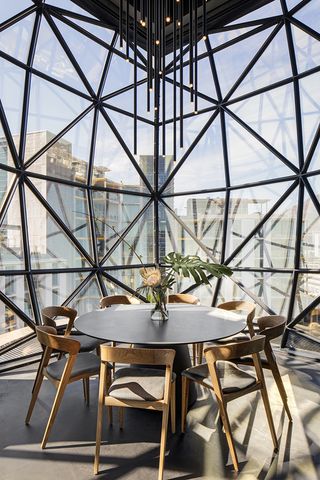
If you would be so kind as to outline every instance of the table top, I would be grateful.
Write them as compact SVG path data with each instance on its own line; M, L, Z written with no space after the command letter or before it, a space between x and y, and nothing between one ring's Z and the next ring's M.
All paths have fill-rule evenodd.
M164 345L196 343L219 340L239 333L246 327L246 316L216 308L196 305L168 304L169 318L166 322L152 321L151 316L152 304L141 304L139 305L114 305L110 307L93 311L80 316L76 320L74 324L75 328L86 335L106 341L147 345Z

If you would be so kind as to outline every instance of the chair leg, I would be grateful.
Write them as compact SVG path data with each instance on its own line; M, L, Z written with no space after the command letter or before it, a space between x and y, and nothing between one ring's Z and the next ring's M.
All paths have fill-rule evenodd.
M42 441L41 446L42 449L44 449L48 440L49 435L56 417L65 390L68 383L68 381L67 383L68 376L67 379L62 379L59 384L54 401L50 414L45 431Z
M203 343L196 344L198 345L198 360L199 364L202 364L203 358Z
M274 357L268 355L267 358L270 367L280 395L287 415L290 422L292 422L292 418L290 410L288 404L287 395L285 389L278 366L276 362L273 358Z
M192 356L193 366L196 366L197 364L197 344L193 343L192 346L192 353L193 351Z
M181 432L183 433L185 432L188 403L189 388L189 384L190 380L185 376L183 374L181 378L182 380L182 396L181 403L182 401L181 408Z
M119 428L122 430L124 426L124 407L119 407Z
M97 415L96 438L96 445L94 463L94 474L98 474L99 470L100 449L101 441L102 426L103 414L103 410L105 394L106 372L106 365L103 363L101 363L100 371L99 386L98 410Z
M239 464L237 455L232 435L231 428L227 412L227 410L226 406L223 401L222 401L217 398L220 414L220 418L222 422L226 436L227 441L229 448L232 461L235 471L239 471Z
M264 404L265 409L268 422L275 450L278 450L278 446L279 447L277 438L273 421L270 405L266 388L264 385L261 389L261 393Z
M89 405L90 398L89 381L89 377L85 378L83 378L83 389L85 402L88 407Z
M168 421L169 407L167 404L163 410L162 419L161 435L160 448L159 467L158 480L163 480L164 465L165 457L166 444L167 432Z
M44 376L43 372L49 361L52 351L53 350L47 348L43 351L42 355L37 372L34 384L32 390L32 395L25 422L28 425L32 414L35 403L37 399L40 388L41 387Z
M37 399L43 380L44 376L42 372L38 374L37 373L36 381L33 388L32 395L27 414L25 420L25 424L28 425Z
M176 382L174 381L171 386L170 408L171 427L171 431L173 435L176 431Z

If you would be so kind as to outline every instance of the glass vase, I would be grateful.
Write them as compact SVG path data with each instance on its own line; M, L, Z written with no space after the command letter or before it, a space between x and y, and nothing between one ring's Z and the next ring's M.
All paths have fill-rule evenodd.
M153 289L153 299L155 304L153 309L151 311L151 320L156 321L167 321L168 319L167 298L167 291L162 289Z

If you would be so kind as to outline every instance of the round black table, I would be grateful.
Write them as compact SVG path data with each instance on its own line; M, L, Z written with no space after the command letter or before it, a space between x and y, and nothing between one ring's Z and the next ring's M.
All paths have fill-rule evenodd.
M177 375L177 405L179 409L180 387L180 373L185 369L191 366L188 344L214 341L237 334L246 327L246 318L232 312L216 308L196 305L168 304L169 318L166 322L152 321L151 316L152 304L141 304L139 305L114 305L105 309L96 310L85 314L78 317L74 324L77 330L89 336L102 340L133 344L137 346L151 346L155 348L174 348L176 352L174 364L174 370ZM195 389L191 388L189 398L190 405L195 401L196 394Z
M114 305L105 309L101 309L87 313L78 317L74 324L77 330L89 336L108 341L165 347L169 345L184 345L192 343L201 343L209 341L214 341L234 335L242 331L246 325L246 318L232 312L216 308L196 305L174 304L168 304L169 316L168 322L151 321L152 304L141 304L139 305Z

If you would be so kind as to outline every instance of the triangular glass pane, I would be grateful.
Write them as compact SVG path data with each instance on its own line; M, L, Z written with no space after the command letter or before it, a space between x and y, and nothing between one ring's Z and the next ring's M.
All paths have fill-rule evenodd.
M215 102L211 102L201 97L201 94L206 96L213 100L217 100L217 94L208 55L198 61L197 65L198 71L198 86L197 91L199 92L198 99L198 111L215 105ZM166 118L173 118L173 87L171 83L167 82L166 95ZM191 101L189 88L185 88L183 91L183 113L184 115L195 112L195 105ZM183 68L183 84L185 87L189 87L189 63ZM180 90L178 87L176 91L177 103L177 115L179 115ZM181 84L179 63L176 68L177 72L176 74L178 83ZM189 62L189 56L187 53L182 60L185 62ZM173 73L171 73L167 76L173 80ZM160 95L162 95L162 91L160 88Z
M132 289L135 290L142 285L142 278L139 271L139 268L125 268L127 269L111 270L107 270L106 273L120 282ZM127 290L123 289L116 284L107 279L104 278L107 289L109 295L119 295L117 294L131 295Z
M38 269L47 268L45 269L74 268L87 268L89 264L60 227L53 219L47 210L43 206L34 194L28 189L26 189L26 200L28 223L29 245L31 256L31 264L33 268Z
M89 105L89 102L80 97L68 91L38 77L33 75L31 83L31 88L29 108L26 143L26 151L25 158L27 160L36 153L73 120Z
M88 272L69 272L67 273L57 273L33 274L33 278L35 287L37 300L40 308L41 309L49 305L61 305L78 287L88 276Z
M294 16L295 17L302 22L313 29L314 30L318 32L320 32L320 25L319 18L320 4L319 0L313 0L309 2L301 9L299 10L298 11Z
M29 171L81 183L86 183L88 170L92 131L92 126L94 113L93 110L73 126L62 138L57 141L27 169ZM54 138L55 134L49 131L38 131L40 132L31 133L27 136L33 137L34 143L32 154L33 156L39 148L45 145ZM98 171L96 175L95 168L93 175L100 176Z
M225 178L221 131L220 118L219 115L202 136L181 167L177 172L172 180L166 189L166 193L173 193L194 190L211 189L216 188L225 187ZM191 124L185 126L186 137L188 134L188 127L195 136L200 130L197 126L202 115L198 115ZM170 164L170 166L175 167L175 164Z
M302 122L303 131L304 151L306 156L313 140L317 129L319 125L320 105L320 91L319 87L320 77L320 73L316 73L316 74L305 77L299 80L300 90L300 98Z
M130 85L133 85L134 77L134 67L132 63L127 61L115 53L113 53L108 71L106 80L103 92L103 96L110 94ZM146 77L146 72L141 69L142 68L137 68L137 80L139 81ZM133 104L133 88L131 91L132 102ZM144 86L143 90L146 96L146 87Z
M311 272L313 273L300 273L298 276L297 288L294 305L294 317L295 317L308 307L319 295L319 290L318 286L320 281L320 275L317 273ZM320 336L319 327L319 303L294 327L306 334L313 336L315 335Z
M134 113L134 91L133 86L131 89L110 98L106 102L107 106L109 104L121 109L126 112ZM142 84L137 87L137 115L144 118L148 119L149 121L153 121L154 113L153 109L148 112L147 109L147 96L146 89L147 83ZM132 124L133 122L132 118L131 120Z
M23 269L25 268L24 259L23 238L22 231L22 225L20 213L20 200L18 191L17 189L11 201L6 214L0 226L0 268L3 270L12 270Z
M24 91L25 73L23 69L19 68L0 57L0 69L1 73L0 78L0 96L5 112L7 120L17 148L19 148L20 138L20 133L22 109Z
M284 201L271 216L262 226L260 230L250 239L236 256L230 263L230 267L273 268L293 268L294 264L296 233L297 212L298 198L298 192L296 188ZM244 234L249 233L250 229L250 222L249 215L246 213L239 223L238 230Z
M100 39L107 43L111 44L115 31L112 30L108 28L96 25L88 21L82 21L78 19L74 18L72 18L72 22L78 25L85 30L91 33Z
M86 191L84 188L69 186L65 184L35 178L31 178L32 182L39 191L45 198L64 223L66 227L70 230L82 246L92 256L92 249L90 229L90 224L89 211Z
M102 297L102 293L95 275L80 291L72 301L67 305L77 310L79 316L81 315L99 308L99 302Z
M286 315L288 311L290 299L290 294L292 286L292 273L264 272L250 272L243 271L234 273L232 277L243 285L254 294L261 299L264 304L273 310L278 314L282 315ZM231 300L245 300L251 302L255 301L248 295L230 278L223 278L219 292L217 304ZM267 315L266 311L256 303L256 316Z
M220 256L222 245L223 229L223 225L225 206L225 202L224 195L220 193L209 193L207 194L197 194L164 198L165 203L178 215L180 219L192 232L195 237L216 257ZM181 238L181 248L184 240ZM171 218L167 216L169 222ZM178 233L178 238L182 237Z
M317 66L320 64L320 42L313 37L307 34L302 30L293 25L291 26L293 39L295 49L295 53L298 71L301 72L308 70Z
M288 175L292 175L292 170L284 164L281 160L276 157L261 143L257 140L238 123L228 115L226 115L226 124L227 140L229 159L230 176L232 185L250 183L261 181L271 178L283 177Z
M291 182L282 182L273 184L261 185L254 187L248 187L244 189L231 190L229 203L228 224L226 246L226 259L236 249L252 230L270 210L283 193L290 187Z
M220 31L219 32L210 34L209 37L210 43L212 48L215 48L226 43L235 38L237 38L255 28L257 28L257 25L249 27L235 28L231 30L227 29ZM242 19L240 19L236 22L238 22L242 21Z
M34 14L29 15L1 32L0 33L0 49L9 55L22 62L26 63L29 52L29 50L35 17L35 12Z
M96 144L94 165L97 172L101 171L101 175L96 178L92 182L100 185L104 182L108 187L115 188L120 188L137 191L148 191L142 179L139 175L136 169L106 121L102 115L100 115L98 125ZM153 163L153 127L143 122L139 122L138 131L138 156L137 161L141 169L144 169L145 159L151 160L147 164ZM107 109L107 113L130 151L133 155L133 119L125 115Z
M298 164L297 134L294 101L293 83L281 87L267 91L259 95L256 95L240 102L230 105L230 109L271 145L290 161L294 164Z
M27 280L24 275L17 275L11 276L0 276L0 291L6 295L14 304L30 318L34 321L34 316L30 296ZM0 324L0 334L13 331L22 328L26 327L26 325L21 318L2 302L0 302L1 317Z
M108 53L107 49L97 43L81 33L56 19L54 20L59 29L63 37L78 63L87 79L95 92L97 91L101 80L102 73Z
M30 0L11 0L9 1L1 2L0 17L0 23L16 15L23 10L34 5L32 1Z
M295 7L297 5L303 1L301 0L286 0L286 3L288 11L289 11Z
M91 18L95 18L95 17L85 10L81 8L76 4L72 1L68 0L50 0L50 4L58 7L70 12L74 12Z
M107 266L140 264L138 255L143 263L154 263L154 214L153 205L147 209L147 210L137 222L124 237L124 241L122 241L107 259L104 265ZM131 216L131 221L135 217Z
M318 143L313 155L311 161L309 168L309 171L316 170L320 168L320 141L318 141Z
M282 10L281 5L279 0L274 0L265 5L257 9L255 9L249 13L241 17L234 21L229 23L229 25L240 23L248 21L257 20L272 17L270 16L282 15Z
M235 82L262 45L273 29L269 28L260 32L234 44L214 54L219 81L221 90L223 95L226 95Z
M302 224L301 245L300 264L300 268L315 269L320 269L320 217L307 191L305 189L304 197L303 220ZM308 180L317 198L320 199L318 194L320 187L320 181L318 176L311 176Z
M112 247L119 239L119 235L122 235L134 219L145 206L149 198L135 195L124 194L116 192L94 191L92 193L93 199L94 217L96 229L97 245L99 259L101 260Z
M162 205L159 205L160 231L160 258L172 251L180 253L183 255L198 255L203 260L211 260L206 253L196 242L180 223L176 220L167 208ZM207 249L211 252L214 257L219 261L221 254L221 236L217 239L217 232L220 230L221 224L218 219L212 230L203 237L206 243L208 243ZM188 220L185 216L181 215L180 218L191 230L195 228L195 224L193 218ZM172 200L170 199L167 203L171 207ZM199 232L199 236L203 236L204 232ZM190 222L192 221L193 225Z
M15 166L13 160L11 153L9 149L7 139L5 135L5 134L0 121L0 164L13 167ZM4 187L5 189L7 184L5 180L1 180L0 183L1 184L0 189L2 191ZM2 179L7 178L5 174L7 173L3 170L1 173L1 177ZM1 202L1 192L0 193L0 204Z
M191 145L200 134L206 124L213 114L213 111L204 113L185 118L183 121L183 148L180 148L180 122L178 121L176 125L176 143L177 147L176 152L177 156L175 160L179 161L186 153ZM167 157L172 156L173 159L173 122L167 124L166 129L166 153ZM178 164L171 161L168 165L167 174L169 174L174 167ZM201 138L193 151L196 149L199 142L205 143L205 138L208 134L208 130ZM159 133L160 140L159 141L162 147L162 127ZM159 186L161 181L159 177ZM160 154L162 151L160 146Z
M290 58L287 43L287 39L284 27L280 30L255 64L233 95L238 96L250 92L292 76L292 72Z
M41 22L40 28L34 60L33 67L75 88L82 91L86 91L86 90L81 80L68 57L61 45L44 18L43 18Z

